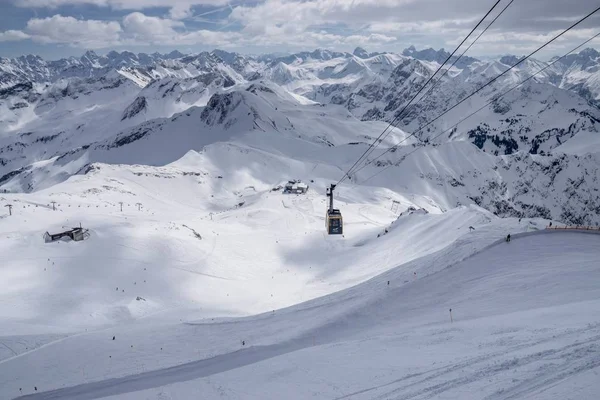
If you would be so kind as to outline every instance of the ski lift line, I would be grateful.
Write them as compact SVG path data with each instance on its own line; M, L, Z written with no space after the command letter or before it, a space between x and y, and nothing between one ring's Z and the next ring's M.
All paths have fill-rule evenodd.
M459 102L422 126L412 133L409 137L423 130L460 105L474 96L486 87L492 84L507 73L525 61L550 44L587 19L600 10L600 6L598 8L579 20L575 23L538 48L528 55L524 57L519 61L492 79ZM361 170L389 152L395 150L401 142L389 148L380 155L367 163L363 166L353 171L355 173Z
M458 58L456 58L450 67L446 69L444 73L430 88L422 97L419 101L423 100L427 96L435 89L438 87L442 80L448 73L457 63L471 48L487 31L497 20L512 4L516 0L511 0L500 12L474 40L461 54Z
M600 32L567 53L533 74L523 81L497 96L480 108L460 120L450 128L445 130L431 139L434 140L453 129L461 123L487 107L500 98L524 84L559 61L578 50L585 45L599 36L600 36ZM367 181L393 165L393 164L366 179L362 183ZM419 149L418 148L411 152L410 152L403 156L404 159ZM355 171L355 173L365 168L368 164ZM384 153L372 161L374 161L384 155Z
M559 61L571 54L577 51L582 47L586 45L593 40L600 37L600 32L598 33L567 53L560 57L536 72L518 84L512 87L508 90L497 96L494 96L494 99L490 101L483 106L459 121L452 127L445 130L431 139L434 140L451 130L459 124L470 118L490 105L495 101L521 86ZM396 164L391 164L362 181L361 184L363 184ZM422 147L419 147L414 150L404 155L400 161L401 162L409 156L420 149Z
M515 89L521 86L536 76L567 56L578 50L585 45L596 38L600 36L600 33L598 33L575 48L538 71L520 83L514 86L510 89L499 95L489 102L474 112L457 122L455 126L463 122L477 113L481 111L487 107L495 101ZM369 180L383 172L396 164L392 164L373 174L360 183L363 184ZM410 155L419 150L422 147L419 147L414 150L404 155L400 161L401 162L405 159ZM433 141L454 128L447 129L432 138Z
M491 22L487 26L467 48L461 54L453 63L444 73L430 88L419 100L420 101L426 98L432 91L438 87L442 80L447 74L466 53L496 21L508 8L515 0L511 0ZM415 132L407 136L394 145L393 148L398 146L410 138L417 135L415 134L420 131L415 131ZM359 171L368 165L372 163L372 161L368 161L365 165L353 171L355 173ZM372 152L372 151L366 156L368 157ZM385 134L384 139L388 136Z
M394 123L403 115L406 110L438 73L454 55L458 50L501 1L502 0L498 0L492 7L471 31L447 58L442 64L403 108L400 112L396 113L395 117L379 136L359 158L340 180L336 185L342 182L345 178L349 176L352 171L352 169L372 153L382 140L389 135L388 131L392 128ZM425 97L424 95L421 100Z
M380 140L383 136L393 125L400 117L407 108L423 90L458 50L480 25L502 0L497 0L495 4L492 7L471 31L448 57L444 62L426 82L419 90L395 117L379 136L373 141L367 149L335 185L338 185L345 180L356 166L366 157L370 154L369 151L376 148Z

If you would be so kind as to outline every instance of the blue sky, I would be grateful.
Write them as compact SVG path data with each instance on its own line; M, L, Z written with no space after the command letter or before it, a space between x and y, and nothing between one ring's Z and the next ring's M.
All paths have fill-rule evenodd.
M490 0L188 0L0 0L0 56L13 57L25 54L37 54L48 59L82 55L88 48L102 54L111 50L141 52L167 52L175 49L189 53L218 48L246 53L285 52L322 48L349 51L360 45L370 51L400 51L410 45L452 49L496 1ZM525 54L596 7L593 0L516 0L473 48L470 55ZM559 54L597 33L600 26L600 13L546 51L545 57ZM511 1L503 0L492 16Z
M118 7L73 2L51 7L23 5L17 6L18 1L0 0L0 31L4 32L14 30L28 32L27 23L32 20L38 19L42 20L49 19L57 15L74 18L80 21L97 21L103 23L122 23L123 19L134 12L142 11L145 16L168 20L172 8L164 6L157 7L126 9ZM176 49L191 52L212 48L210 44L198 43L186 43L182 44L172 43L164 44L143 40L138 43L91 43L87 46L83 43L77 43L67 37L63 38L55 37L50 42L41 38L36 38L21 40L0 40L0 56L13 57L25 54L38 54L45 58L52 59L82 54L89 49L102 53L115 49L120 50L128 50L136 52L170 51ZM185 18L185 28L175 30L219 30L224 26L231 9L228 5L217 6L209 5L193 5L190 9L190 18ZM225 27L225 29L236 29L235 24ZM56 25L65 25L65 22L57 21Z

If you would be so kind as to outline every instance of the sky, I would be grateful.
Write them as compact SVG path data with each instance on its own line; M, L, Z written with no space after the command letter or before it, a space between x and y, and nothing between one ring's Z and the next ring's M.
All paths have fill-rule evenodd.
M216 48L248 54L282 53L323 48L341 51L350 51L359 46L371 51L385 51L400 52L408 46L454 49L497 0L153 0L0 0L0 57L15 57L27 54L36 54L48 59L82 55L87 49L102 54L111 50L141 52L168 52L176 49L187 54ZM513 0L513 2L467 54L472 56L525 55L600 5L596 0ZM564 53L600 31L600 11L543 52L539 58L547 58ZM512 0L501 0L488 19L498 14ZM598 39L588 46L600 48Z

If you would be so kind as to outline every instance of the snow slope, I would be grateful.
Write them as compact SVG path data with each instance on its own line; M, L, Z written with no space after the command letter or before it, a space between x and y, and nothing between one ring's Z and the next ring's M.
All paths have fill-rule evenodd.
M290 352L279 355L275 347L257 347L219 364L224 371L218 374L202 371L205 378L163 386L158 385L174 380L167 371L146 376L157 380L153 389L117 397L122 399L160 398L161 394L174 398L198 391L209 397L223 394L232 398L305 398L310 397L370 399L375 398L538 398L552 399L574 394L578 398L594 398L600 388L596 375L600 366L598 358L600 335L598 289L586 279L599 273L588 250L599 238L561 236L550 238L525 238L514 242L518 256L507 256L504 248L498 247L476 256L446 271L408 285L407 290L387 289L383 281L377 282L382 293L377 300L312 333L314 342L306 337L301 350L294 351L294 342L288 344ZM558 244L567 250L560 255L566 260L578 262L578 268L564 271L547 246ZM131 380L124 380L122 388L110 390L104 385L105 393L125 393ZM236 358L246 361L247 365L234 369ZM449 307L453 310L455 323L447 322ZM143 386L141 377L129 387Z
M454 235L430 249L413 240L412 248L394 259L386 252L376 264L361 247L394 218L385 192L373 194L370 190L342 191L340 199L345 205L348 244L323 240L325 198L323 194L326 180L315 180L306 196L286 196L271 190L281 179L271 164L246 171L240 166L252 163L238 152L226 146L216 150L215 159L229 165L239 162L238 172L222 176L218 165L194 152L168 167L156 168L141 166L132 168L95 164L87 175L71 178L65 183L32 195L5 195L2 200L14 204L14 218L3 219L3 225L17 224L6 230L3 252L10 261L6 266L4 281L10 286L4 317L19 323L41 323L67 325L98 325L135 319L141 311L131 309L130 301L139 294L159 309L183 305L196 307L197 303L211 316L218 312L234 315L255 313L289 305L350 286L381 272L400 260L408 261L447 245ZM461 227L493 218L482 210L471 214L464 210L414 222L411 227L428 242L427 230L437 224ZM91 228L93 239L82 243L47 245L40 240L42 232L81 223ZM318 269L303 251L306 246L324 255ZM31 280L25 289L31 302L23 303L18 281ZM55 304L61 312L48 314L37 304ZM292 166L293 175L303 177L303 165ZM95 260L89 270L80 268L83 260ZM151 281L144 276L157 269L162 272ZM335 248L345 253L334 257L326 255ZM234 293L241 297L230 304L228 297ZM57 201L58 211L50 210L50 201ZM408 247L410 243L400 240L396 244ZM342 274L339 263L348 265ZM124 203L124 213L120 211L119 201ZM37 254L35 258L19 254ZM160 294L155 299L148 292ZM336 279L322 280L330 275Z
M353 174L353 181L360 185L385 186L398 193L427 196L431 203L445 211L459 205L475 203L501 216L526 217L540 216L582 225L595 225L600 222L597 217L600 203L597 191L600 161L597 154L581 156L554 155L545 157L520 152L510 156L497 157L480 151L470 143L463 141L455 141L444 145L419 147L406 146L393 153L390 152L375 160L383 151L373 153L373 163Z
M144 100L144 110L134 114L128 113L127 123L135 126L111 130L111 124L90 126L94 133L75 137L82 145L54 154L54 158L43 164L22 165L28 157L19 157L24 153L51 149L62 142L57 142L30 145L26 143L18 147L6 146L6 160L0 170L6 173L0 180L4 188L13 192L37 190L51 186L82 170L88 163L101 162L128 164L163 165L176 161L190 150L202 150L205 146L219 142L242 143L273 154L289 156L293 159L326 161L329 165L338 163L340 159L346 164L386 127L385 123L377 121L361 123L342 107L305 104L276 85L258 82L237 89L213 95L205 107L192 107L169 118L157 118L135 125L135 119L146 118L147 109L154 109L150 100ZM384 143L389 147L407 136L404 132L394 129ZM326 154L331 147L334 155ZM19 165L21 170L10 170ZM89 140L85 145L81 140ZM290 178L284 175L280 179Z
M48 338L52 343L3 361L2 388L16 394L19 387L35 385L42 391L68 387L30 398L103 398L114 394L118 398L177 398L201 391L211 398L223 392L234 398L304 398L308 396L369 398L393 395L411 398L427 395L463 399L466 393L481 393L505 398L538 392L554 382L585 378L584 373L599 368L597 357L600 323L597 312L600 296L594 277L600 273L597 262L599 235L549 232L545 235L515 236L509 245L500 239L509 225L484 213L475 222L463 218L478 210L464 209L451 213L464 222L459 234L441 224L448 216L416 215L380 240L373 239L359 247L366 254L382 254L386 248L390 271L353 288L293 307L243 319L195 319L189 311L183 316L178 310L62 339ZM438 221L430 229L432 237L459 237L438 251L434 248L415 259L403 258L404 250L423 248L423 244L388 246L432 218ZM583 389L591 393L599 387L588 378ZM40 375L25 374L34 365L46 372ZM310 255L314 261L323 258L317 250ZM477 229L471 233L465 228L471 221ZM455 322L450 324L448 310L452 307ZM338 274L351 275L350 270L341 270ZM327 274L327 280L336 280L334 275Z
M578 64L592 74L594 57L589 52L563 62L530 84L496 101L475 118L456 125L456 121L545 64L533 60L414 138L410 132L512 62L511 56L487 63L468 58L445 78L439 89L399 122L406 130L395 128L335 192L335 203L344 216L344 237L325 235L326 187L339 180L438 65L445 52L409 50L410 55L373 54L359 48L352 54L320 50L283 57L248 57L220 51L189 56L110 53L103 58L92 53L54 65L37 58L0 61L0 228L0 399L182 399L202 395L207 398L373 398L434 399L591 398L599 392L600 295L599 232L543 231L549 222L596 226L600 221L597 124L600 115L574 74ZM91 231L87 241L44 243L42 234L80 225ZM287 195L279 189L290 179L300 179L310 185L306 195ZM570 75L576 87L559 86L561 76ZM452 126L448 136L435 136ZM14 79L31 79L13 86Z
M475 206L442 211L420 188L420 195L369 186L340 186L338 202L345 214L346 238L327 238L323 233L325 201L324 189L337 171L247 148L215 143L199 154L192 151L176 162L162 167L92 164L85 175L77 175L53 187L28 194L4 194L1 201L14 204L14 216L3 216L1 251L8 261L0 269L3 290L0 299L1 332L0 386L8 398L37 392L37 398L185 398L200 390L210 398L223 393L229 397L253 398L366 396L391 391L417 397L426 393L460 399L465 392L534 393L560 378L575 376L579 390L597 390L587 371L593 373L598 300L594 276L598 273L597 235L565 233L516 237L509 245L501 241L507 232L533 231L545 227L548 221L503 219ZM41 232L79 224L92 228L90 241L43 244ZM314 181L306 196L286 195L272 190L287 174ZM405 213L399 218L389 211L390 199L398 199L404 207L427 207L429 214ZM527 369L532 365L552 363L552 356L561 361L561 368ZM448 327L448 308L452 308L457 322ZM51 210L50 201L57 201L58 211ZM516 369L521 379L512 381ZM387 226L388 234L376 237Z
M149 84L123 112L115 113L115 108L123 101L86 112L87 122L61 118L64 128L47 137L35 131L21 133L18 145L6 137L0 164L0 185L11 192L34 191L50 187L75 174L85 173L91 163L132 164L163 166L182 158L189 150L202 151L203 156L214 160L219 157L219 143L230 143L229 148L243 154L247 163L266 166L257 175L264 174L271 166L279 175L269 183L290 179L292 171L300 169L305 179L324 178L336 181L389 125L382 121L360 121L341 105L308 104L278 85L261 80L229 88L209 89L192 79L187 90L180 81L166 79ZM598 193L597 154L590 152L595 142L594 124L589 124L586 117L567 110L568 102L561 105L547 104L544 109L562 122L554 125L537 116L538 126L566 126L547 131L547 136L584 155L553 154L544 157L516 154L503 158L487 154L468 143L472 137L483 150L496 143L511 149L520 148L515 140L498 137L497 129L487 125L466 132L457 129L446 139L435 139L443 144L440 151L430 145L412 155L419 140L398 129L391 129L376 152L365 161L371 164L354 175L354 183L373 185L430 199L425 202L444 211L462 204L477 204L502 216L555 218L567 223L594 224L599 221L600 197ZM202 100L205 92L215 89L217 93L212 95L205 107L192 107L171 116L173 111ZM216 175L233 173L241 164L220 163ZM516 115L501 123L516 128L518 122L530 118ZM380 155L398 143L403 145L398 151ZM539 141L538 148L546 148L548 142ZM577 132L576 136L567 141L558 137L568 137ZM167 117L146 120L151 115ZM104 124L89 122L103 118ZM402 158L410 153L409 159L405 163ZM76 128L67 129L69 124L75 124ZM393 163L401 168L388 168ZM36 162L27 164L33 158Z
M319 50L282 57L250 57L218 50L185 56L176 52L166 55L109 52L105 57L89 52L79 59L73 58L50 62L34 56L0 60L0 135L5 126L28 133L28 122L39 114L35 105L38 98L52 91L52 86L66 80L99 79L107 75L118 75L131 82L140 92L135 102L130 101L116 114L128 121L134 109L134 121L139 123L152 118L169 117L190 107L205 105L211 95L231 87L262 79L281 86L303 100L344 106L360 120L392 120L449 54L431 49L419 51L412 47L401 55L390 53L369 53L363 49L357 49L354 54ZM600 116L597 110L599 55L594 49L587 49L562 59L548 69L548 63L533 59L525 61L459 109L444 117L418 136L424 139L432 136L427 133L451 128L469 111L486 103L510 87L547 68L533 79L534 84L498 100L475 119L459 126L459 135L485 149L507 154L523 149L534 154L553 150L580 134L597 136L598 130L596 124ZM401 128L412 132L517 62L520 58L512 55L486 62L465 56L440 82L432 96L422 96L413 109L396 124ZM561 147L566 151L586 151L579 145ZM23 92L23 87L37 86Z

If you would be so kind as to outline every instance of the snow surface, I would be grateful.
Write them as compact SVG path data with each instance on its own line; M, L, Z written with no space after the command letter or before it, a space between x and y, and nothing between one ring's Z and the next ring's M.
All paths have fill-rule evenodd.
M507 65L501 62L482 63L474 60L450 74L437 93L401 123L407 130L393 128L377 150L334 193L344 218L344 237L325 235L326 187L340 178L388 125L384 118L394 114L436 67L438 53L421 54L427 61L392 54L342 53L319 50L280 58L250 58L219 51L191 56L110 53L60 61L74 67L73 77L92 70L85 78L54 79L58 70L36 57L0 61L8 77L35 76L53 83L12 86L0 95L0 186L0 277L0 399L79 399L295 398L374 399L595 399L600 391L600 231L544 230L550 222L596 225L600 222L598 111L576 88L558 89L556 77L571 68L574 86L578 67L591 53L584 53L497 101L474 119L455 126L457 120L545 64L533 60L414 138L409 136L418 124L448 107L448 98L458 99ZM42 235L81 225L91 234L84 242L45 243ZM311 187L305 195L285 194L278 187L291 179L300 179ZM449 136L432 139L448 127L457 127Z
M3 335L2 342L18 355L8 353L0 365L3 392L17 396L19 387L31 394L33 384L41 391L56 390L27 397L76 399L109 398L185 398L194 393L203 393L208 399L222 395L233 398L305 398L311 396L334 398L414 397L461 398L474 393L504 398L529 396L546 398L585 377L585 372L597 373L600 334L598 273L598 235L579 233L554 233L515 236L509 245L500 238L517 221L503 221L477 209L465 208L441 215L408 215L405 222L380 240L372 239L356 248L363 253L386 255L389 270L383 275L343 291L295 306L241 319L208 318L198 307L208 305L210 293L204 293L194 301L196 310L176 307L113 325L62 332L32 335L32 325L25 337ZM424 247L419 243L389 246L411 231L409 227L430 231L432 236L454 242L450 246L424 253L411 261L405 250ZM169 293L164 277L170 275L167 267L157 260L145 277L164 283L156 286L151 282L138 292L153 303ZM355 275L351 267L333 271L318 262L327 254L311 251L314 274L329 282L340 282ZM285 282L286 266L296 273L303 267L285 264L275 283L263 276L264 292L275 291L274 302L294 297L292 290L274 291L295 282ZM97 275L57 291L85 291L91 286L103 286ZM75 280L67 262L56 258L58 263L44 272ZM577 389L597 394L599 381L587 378ZM104 263L103 275L111 276L124 265ZM231 291L231 302L249 305L238 292ZM350 249L338 242L338 251L328 251L332 259ZM133 299L129 304L129 318L141 307ZM195 282L197 291L204 292L199 282L214 282L208 276ZM54 318L54 330L71 324ZM100 257L87 257L87 267L93 271L93 265ZM523 220L521 230L540 224ZM472 222L478 228L470 233L465 225ZM304 289L309 292L320 285L308 283ZM228 282L219 280L219 285L227 292ZM96 302L101 295L97 293L86 301ZM62 310L68 315L71 308L64 302ZM449 323L449 308L453 308L453 323ZM14 321L16 331L26 321ZM63 242L52 247L78 245ZM236 267L222 266L225 273ZM458 231L443 224L457 225ZM23 270L22 265L7 270ZM45 259L32 262L44 265ZM471 214L476 220L464 220Z
M597 392L600 290L598 286L600 235L541 231L549 221L501 219L476 206L394 216L385 197L374 198L370 187L342 191L346 238L324 237L324 190L309 190L308 195L287 195L258 187L234 190L236 177L212 178L215 199L202 193L188 169L197 162L197 155L190 154L169 168L98 166L99 170L37 193L3 195L14 207L14 215L2 217L2 254L0 308L0 389L4 397L80 399L112 398L127 399L187 398L198 392L209 398L305 398L311 396L333 398L417 397L462 398L472 392L502 398L530 396L556 399L572 385L584 394ZM43 243L41 232L79 224L91 228L91 239L82 242ZM514 234L510 245L502 240L507 231ZM377 239L377 234L388 225L388 233ZM57 212L47 204L57 201ZM125 200L123 213L117 202ZM448 319L452 307L454 323Z

